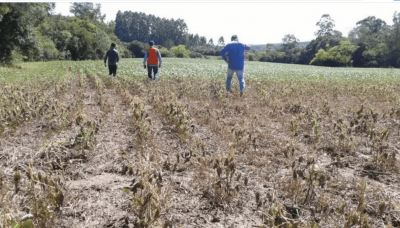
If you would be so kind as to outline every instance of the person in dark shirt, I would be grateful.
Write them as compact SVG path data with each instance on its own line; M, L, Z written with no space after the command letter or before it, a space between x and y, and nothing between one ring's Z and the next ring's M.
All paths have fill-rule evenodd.
M116 77L117 67L119 60L119 55L117 50L116 49L116 44L114 43L112 43L110 48L106 53L105 57L104 58L104 64L106 67L107 58L108 60L109 75L112 76Z

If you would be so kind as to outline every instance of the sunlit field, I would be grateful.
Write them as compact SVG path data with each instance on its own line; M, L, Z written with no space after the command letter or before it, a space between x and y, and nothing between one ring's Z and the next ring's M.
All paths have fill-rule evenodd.
M400 147L400 69L336 68L255 62L245 62L246 91L243 97L239 97L238 80L233 79L232 93L225 92L225 76L227 65L223 60L164 58L158 81L149 81L141 59L123 59L118 66L117 78L108 77L108 70L101 61L23 63L13 68L0 68L0 227L80 227L305 227L309 228L344 227L400 227L399 151Z
M292 80L297 81L307 81L346 82L398 82L400 79L400 71L397 69L367 68L341 68L323 67L299 65L253 62L246 62L245 69L245 77L249 79L260 79L284 81ZM226 72L227 64L222 60L192 59L164 58L164 63L160 73L163 77L167 78L176 76L183 77L191 76L207 78L217 78L224 77ZM142 65L142 59L125 59L119 63L118 73L124 78L139 77L143 76L146 72ZM108 74L108 70L103 66L101 61L86 62L85 61L84 65L98 74Z

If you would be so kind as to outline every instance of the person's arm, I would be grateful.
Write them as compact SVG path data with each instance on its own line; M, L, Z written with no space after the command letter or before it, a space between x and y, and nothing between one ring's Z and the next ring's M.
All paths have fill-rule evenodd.
M227 46L225 46L221 51L220 53L223 60L228 63L226 55L226 53L228 50L227 51Z
M143 61L143 65L145 69L146 67L146 62L148 57L148 53L146 50L145 55Z
M159 66L161 69L162 64L162 60L161 55L159 50L157 53L157 55L159 62Z
M119 53L120 52L116 51L117 54L116 59L117 64L119 61Z
M245 44L244 45L244 50L250 50L251 49L250 46L249 46Z
M105 56L104 59L104 64L106 67L106 63L108 56L108 51L107 51Z

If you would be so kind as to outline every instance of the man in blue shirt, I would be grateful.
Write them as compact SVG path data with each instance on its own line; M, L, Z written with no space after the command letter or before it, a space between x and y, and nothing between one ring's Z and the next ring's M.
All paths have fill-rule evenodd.
M232 42L226 45L221 51L221 55L223 59L228 65L227 73L226 86L227 91L231 92L231 86L233 74L236 72L238 78L240 89L240 96L242 96L244 92L245 87L244 72L244 51L250 50L250 46L240 43L239 43L237 35L233 35L231 38Z

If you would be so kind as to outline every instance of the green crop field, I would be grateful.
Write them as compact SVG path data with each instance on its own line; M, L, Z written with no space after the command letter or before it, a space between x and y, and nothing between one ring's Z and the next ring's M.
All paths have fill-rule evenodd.
M226 62L214 59L186 59L164 58L159 81L149 81L141 59L122 59L118 66L118 78L111 78L102 61L63 61L24 63L12 68L0 67L0 227L33 227L37 228L58 227L297 227L311 228L342 227L400 227L400 154L400 69L338 68L255 62L245 62L246 91L243 97L239 96L237 79L233 79L232 94L225 91Z
M398 82L400 79L400 70L393 68L389 69L381 68L337 68L299 65L255 62L246 62L245 77L251 79L260 79L286 81L290 80L301 81L318 81L341 82ZM71 67L76 70L82 72L86 71L105 76L108 74L108 69L104 66L102 61L89 61L73 62L63 61L61 62L25 63L20 66L23 68L18 70L6 68L0 68L0 80L4 81L23 80L38 76L57 77L64 73L67 67ZM164 64L160 71L160 75L166 78L175 77L185 77L192 76L197 77L216 78L225 77L227 65L223 60L192 59L164 58ZM142 59L122 59L119 64L118 72L120 77L129 78L146 77L146 71L142 65Z
M271 80L278 80L285 81L289 80L304 81L360 82L398 82L400 79L400 69L378 69L336 68L311 66L254 62L246 62L245 77ZM184 77L191 76L217 78L218 77L225 77L227 65L223 60L177 59L171 59L165 58L163 66L160 74L165 77ZM119 69L120 77L145 76L146 72L143 68L141 59L125 60L120 63ZM89 65L91 71L97 69L97 73L106 74L108 73L99 61ZM103 69L101 72L99 69Z

